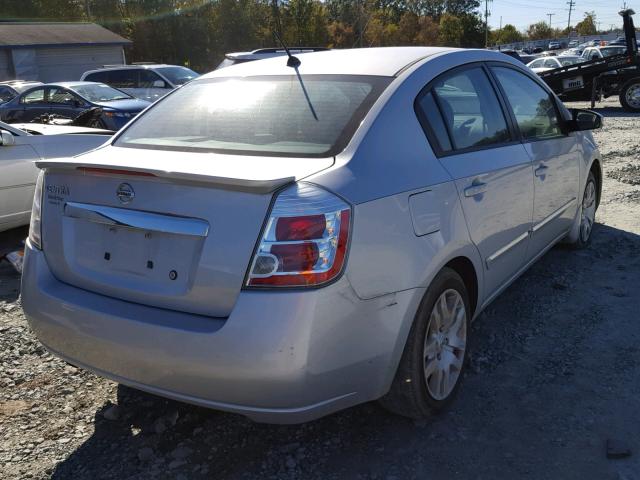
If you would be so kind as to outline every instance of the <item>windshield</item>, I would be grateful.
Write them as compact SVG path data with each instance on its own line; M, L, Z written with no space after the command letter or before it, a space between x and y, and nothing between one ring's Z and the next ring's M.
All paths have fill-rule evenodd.
M198 77L200 75L195 72L185 67L177 66L171 67L160 67L153 69L155 70L164 76L172 83L175 85L182 85L191 80Z
M104 102L118 100L129 99L133 97L121 91L104 84L92 84L90 85L84 85L72 87L72 90L91 102Z
M387 77L332 75L289 75L236 78L221 78L195 82L177 90L157 103L122 133L116 142L116 146L244 154L313 157L330 156L344 148L373 103L392 79Z

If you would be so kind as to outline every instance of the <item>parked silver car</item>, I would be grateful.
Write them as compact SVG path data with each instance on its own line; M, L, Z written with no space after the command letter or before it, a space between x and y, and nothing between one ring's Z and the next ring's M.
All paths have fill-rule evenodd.
M260 421L289 423L309 420L375 398L396 413L421 418L449 404L463 375L471 320L537 259L561 239L582 247L589 242L601 188L600 155L588 130L600 126L600 116L585 110L569 111L525 65L495 51L402 47L330 51L299 55L299 62L277 58L216 70L168 94L122 130L108 146L74 158L38 162L40 173L24 267L22 291L24 310L34 331L48 349L70 362L127 385L170 398L242 414Z

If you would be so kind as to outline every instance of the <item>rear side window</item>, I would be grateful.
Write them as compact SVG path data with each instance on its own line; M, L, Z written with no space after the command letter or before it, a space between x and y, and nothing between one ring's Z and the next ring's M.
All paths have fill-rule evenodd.
M448 133L445 125L440 113L439 108L436 103L432 93L430 91L417 100L417 112L423 125L425 124L429 126L435 139L439 145L441 151L447 152L451 150L452 148Z
M557 61L554 59L546 59L544 63L544 67L554 69L558 67Z
M136 88L137 84L138 70L134 69L123 69L121 70L113 70L109 71L108 80L108 84L114 87L119 88Z
M108 72L104 71L106 72L95 72L87 75L84 80L87 81L103 83L108 83Z
M557 137L562 135L556 106L548 92L527 76L513 69L504 67L493 67L492 69L503 89L515 117L522 136L526 140L546 139Z
M373 103L392 79L388 77L340 75L287 75L283 76L262 76L239 78L217 78L189 83L158 102L120 135L115 144L119 146L184 151L208 151L233 154L251 154L262 156L322 157L334 155L344 148Z
M507 142L511 139L506 120L492 85L481 67L475 67L442 76L433 83L431 91L440 112L454 150L464 150L472 148L478 148Z

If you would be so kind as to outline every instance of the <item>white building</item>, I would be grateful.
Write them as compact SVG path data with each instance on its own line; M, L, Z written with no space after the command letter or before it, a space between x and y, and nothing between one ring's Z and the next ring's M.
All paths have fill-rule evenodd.
M125 64L124 46L132 43L128 40L96 24L88 23L20 22L1 22L0 27L0 81L13 79L36 80L47 82L79 80L83 72L108 64Z

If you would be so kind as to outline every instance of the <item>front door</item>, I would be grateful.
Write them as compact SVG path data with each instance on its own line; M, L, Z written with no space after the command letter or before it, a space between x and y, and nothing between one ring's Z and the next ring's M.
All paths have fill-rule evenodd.
M533 196L532 165L523 145L518 141L508 116L484 67L475 65L456 69L435 80L429 92L421 96L418 106L424 110L422 120L430 124L432 135L440 139L435 141L441 162L455 181L471 238L481 254L484 266L484 298L491 297L524 266L532 219Z
M48 102L50 109L50 113L62 116L66 118L73 119L87 107L83 101L71 91L61 87L51 87L48 91Z
M580 152L579 152L575 134L566 135L562 132L557 105L549 93L540 85L526 75L512 68L493 66L492 70L501 86L519 129L525 149L533 164L534 178L534 203L532 233L528 255L529 260L537 255L571 228L578 206Z

